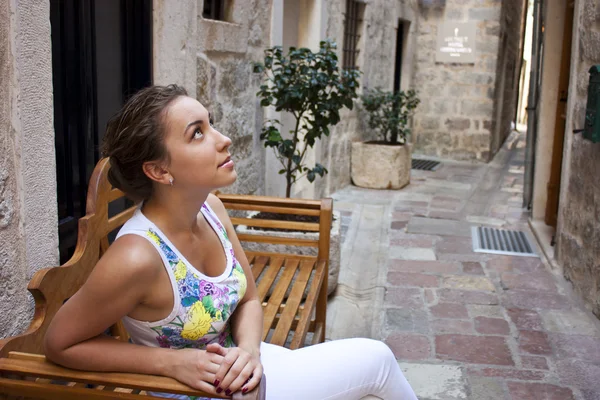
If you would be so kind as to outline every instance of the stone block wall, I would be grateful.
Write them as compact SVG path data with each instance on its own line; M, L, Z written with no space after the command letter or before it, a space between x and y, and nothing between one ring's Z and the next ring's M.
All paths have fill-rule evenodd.
M362 73L360 80L361 87L359 91L362 95L364 89L378 87L389 90L393 88L396 50L396 37L399 18L410 26L407 41L413 43L417 26L418 9L416 0L374 0L366 3L364 10L364 20L358 47L360 51L357 64ZM361 110L359 101L357 101L353 110L343 110L340 123L333 128L329 137L321 140L320 161L329 171L324 182L317 183L315 195L319 198L351 184L350 173L351 143L355 141L372 140L378 138L368 127L365 113ZM328 19L326 34L327 38L335 39L338 45L338 56L341 61L343 47L345 0L332 0L326 2ZM402 72L409 72L409 76L403 76L402 86L407 88L411 86L413 60L407 54L405 62L409 65ZM414 45L407 43L408 53L412 52Z
M262 61L264 49L270 46L271 2L267 0L230 1L231 21L225 22L198 19L198 35L202 40L197 57L197 97L213 114L217 129L232 138L233 143L231 151L236 167L238 178L235 184L225 190L235 193L254 194L264 194L265 160L265 151L259 139L263 121L263 111L256 96L260 82L259 77L252 72L253 62Z
M443 3L422 3L419 9L420 16L416 41L414 87L418 91L421 103L414 118L413 142L415 146L415 153L453 159L488 161L508 134L516 93L514 89L517 85L516 73L520 52L524 4L522 0L503 2L495 0L448 0ZM438 28L443 21L469 22L474 20L477 25L477 35L475 45L477 58L474 64L448 64L435 62ZM505 88L501 96L496 93L497 86L503 83ZM496 119L503 125L496 128ZM505 68L501 61L507 63ZM498 108L501 103L504 107Z
M33 315L33 299L27 291L27 284L37 270L58 264L58 242L52 92L52 82L49 8L47 3L34 0L25 0L17 2L0 2L0 274L0 338L15 335L27 328Z
M497 59L497 84L495 89L496 99L496 109L492 121L491 156L499 150L511 131L511 122L515 122L519 90L519 81L522 58L524 16L526 12L526 2L519 0L502 1L502 11L500 20L501 42Z
M231 151L238 175L236 183L225 190L233 193L256 194L264 194L265 164L265 150L259 139L263 121L263 112L256 95L260 82L260 77L252 72L254 62L263 61L263 50L270 46L271 4L270 0L230 1L229 2L229 20L225 22L208 20L198 17L198 36L200 40L198 51L196 73L196 92L198 100L212 112L217 129L231 138L233 142Z
M570 82L565 149L565 158L563 165L557 239L556 259L563 268L565 277L572 282L573 286L600 319L600 143L595 144L583 139L581 135L573 135L572 130L583 128L589 78L588 71L591 66L600 64L600 4L594 0L582 0L575 3L576 7L574 23L573 46L571 61L571 72L572 78Z

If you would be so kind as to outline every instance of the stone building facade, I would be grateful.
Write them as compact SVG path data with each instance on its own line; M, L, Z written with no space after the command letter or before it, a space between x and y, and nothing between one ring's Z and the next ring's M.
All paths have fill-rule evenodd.
M595 65L600 65L600 4L593 0L578 0L574 2L561 2L545 1L541 3L543 11L541 18L544 28L539 47L553 46L561 51L543 52L538 90L540 94L538 102L534 106L535 130L529 133L536 140L531 149L533 166L531 192L531 213L530 224L544 253L556 271L563 274L590 309L600 318L600 143L594 143L573 132L584 127L590 68Z
M518 0L508 1L486 0L450 0L440 2L423 0L419 9L419 25L416 41L414 86L422 101L414 118L414 141L416 153L444 158L487 161L496 153L510 132L510 125L514 118L516 108L522 44L522 32L525 2ZM443 21L476 23L475 62L471 64L436 62L436 50L438 46L438 29Z
M573 135L572 131L584 127L589 76L587 71L594 65L600 65L600 4L594 0L579 0L575 2L571 62L571 77L569 87L561 182L561 190L557 233L556 260L563 269L565 277L572 282L575 289L580 294L596 315L600 318L600 143L593 143L585 139L580 135Z
M397 28L404 29L404 42L402 50L405 55L401 73L400 87L406 90L412 87L416 59L410 55L415 52L419 12L418 2L414 0L374 0L367 3L363 11L363 21L359 29L361 37L358 45L359 51L357 66L362 72L359 91L362 95L365 88L380 88L389 90L393 88L396 51ZM322 184L317 186L317 196L327 195L351 183L350 172L351 142L377 139L376 135L369 130L364 112L357 106L352 111L344 110L340 123L332 129L330 136L321 141L319 154L321 162L329 171ZM344 34L344 16L346 0L333 0L327 2L327 11L328 17L326 36L334 39L339 43L338 54L341 60Z

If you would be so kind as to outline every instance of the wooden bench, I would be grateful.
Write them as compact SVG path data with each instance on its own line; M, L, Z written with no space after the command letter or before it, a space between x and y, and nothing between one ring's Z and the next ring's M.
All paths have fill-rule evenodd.
M103 373L73 370L56 365L45 358L43 350L43 339L49 323L62 304L80 288L101 256L109 246L109 236L131 217L135 206L109 217L109 203L122 200L123 194L120 190L112 188L107 178L109 167L108 158L97 163L89 184L85 216L79 220L78 240L73 257L63 265L38 271L30 282L28 288L35 300L35 312L33 320L24 334L0 340L0 396L46 399L136 399L150 391L200 396L208 395L193 389L171 378L127 373ZM275 236L240 235L240 240L301 246L313 246L318 248L318 256L302 256L291 254L259 252L247 252L264 311L263 340L295 349L304 345L308 334L312 335L311 343L324 342L326 311L329 244L332 211L332 199L318 201L285 199L268 197L218 194L227 209L237 215L248 210L318 216L319 223L293 223L274 220L256 220L243 217L232 217L232 223L273 228L296 228L319 233L318 240L304 239L287 239ZM128 335L121 322L110 328L111 334L120 340L128 341Z

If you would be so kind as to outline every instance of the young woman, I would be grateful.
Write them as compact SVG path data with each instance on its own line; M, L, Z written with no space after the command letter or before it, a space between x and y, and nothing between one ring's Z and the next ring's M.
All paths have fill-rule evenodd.
M329 342L293 351L261 342L262 311L250 267L224 207L210 191L232 184L237 177L229 151L231 140L216 130L206 109L180 86L148 87L135 94L109 122L103 145L104 155L110 157L110 182L140 204L133 217L122 227L117 238L100 260L85 284L57 313L46 335L46 354L51 360L68 367L87 370L129 372L168 376L211 394L246 392L258 385L264 372L268 378L267 399L359 399L370 394L385 399L416 399L390 350L382 342L366 339L349 339ZM134 343L123 343L103 334L108 327L122 319Z

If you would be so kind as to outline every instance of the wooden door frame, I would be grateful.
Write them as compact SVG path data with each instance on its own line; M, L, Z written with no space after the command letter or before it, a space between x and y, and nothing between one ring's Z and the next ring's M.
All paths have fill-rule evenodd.
M567 100L570 72L574 10L574 1L567 1L565 7L564 36L561 57L558 98L555 115L555 127L549 180L547 184L547 198L545 214L545 223L556 228L559 205L559 199L561 183L561 175L564 145L564 139L566 126Z

